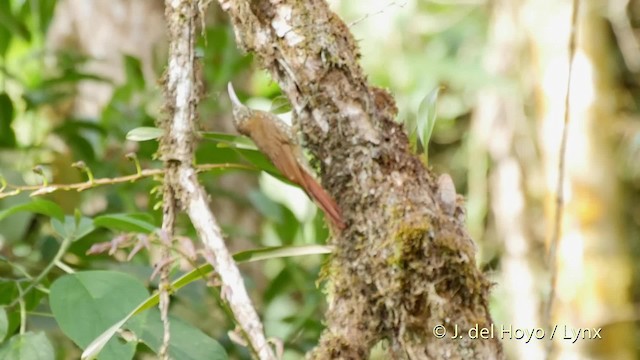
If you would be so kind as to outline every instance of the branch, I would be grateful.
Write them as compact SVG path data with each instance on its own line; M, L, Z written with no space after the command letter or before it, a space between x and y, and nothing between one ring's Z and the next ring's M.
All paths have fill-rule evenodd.
M569 42L568 47L568 65L567 86L565 96L565 105L563 119L563 124L559 151L558 174L556 186L556 194L552 234L549 245L548 261L550 276L550 290L545 308L544 318L545 326L549 329L552 321L556 290L558 272L557 265L558 260L556 252L561 238L561 234L564 204L564 193L566 150L567 144L571 110L571 86L573 74L573 66L577 45L577 34L579 7L580 3L579 0L573 0L572 7ZM554 348L554 342L550 341L547 346L546 358L551 359Z
M134 182L144 178L156 176L165 174L165 169L144 169L135 174L111 178L100 178L85 182L78 183L62 184L32 185L15 185L0 181L3 185L0 188L0 199L17 195L23 192L32 191L31 196L39 196L52 193L58 191L68 191L75 190L80 192L105 185L110 185L122 183ZM216 169L234 168L248 170L258 170L254 167L240 164L204 164L196 166L196 170L198 173ZM4 190L10 190L5 193Z
M166 167L165 182L170 188L178 204L185 209L205 247L206 258L216 270L222 284L222 297L229 305L251 349L258 359L275 359L275 355L268 344L263 332L263 327L244 286L244 281L231 255L226 247L219 227L209 207L207 195L196 179L196 171L192 164L195 136L196 106L199 100L200 91L196 75L196 56L194 48L195 30L199 18L202 4L198 1L182 0L165 0L166 16L170 42L168 67L164 81L166 108L170 118L162 120L159 125L165 132L160 144L160 153Z

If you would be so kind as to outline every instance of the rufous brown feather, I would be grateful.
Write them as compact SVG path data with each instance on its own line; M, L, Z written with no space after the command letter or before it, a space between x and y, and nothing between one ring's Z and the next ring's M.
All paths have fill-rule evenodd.
M229 95L233 104L234 123L240 133L251 138L259 149L269 158L274 165L286 178L302 187L305 191L318 205L324 212L331 223L339 230L344 229L345 225L338 205L309 172L303 162L303 155L302 150L295 140L288 125L271 113L257 110L252 110L242 104L237 97L230 82L228 86Z

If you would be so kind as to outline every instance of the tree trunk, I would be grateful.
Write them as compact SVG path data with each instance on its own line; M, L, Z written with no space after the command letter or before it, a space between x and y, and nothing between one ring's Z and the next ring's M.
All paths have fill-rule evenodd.
M453 200L439 187L435 178L410 150L405 132L394 120L397 111L394 100L387 92L369 85L358 63L358 50L348 28L321 0L300 1L220 1L222 8L229 13L235 28L239 45L252 52L278 83L293 105L295 122L318 165L323 185L338 201L348 225L347 229L333 236L336 249L326 270L330 305L325 320L327 327L316 348L307 357L314 359L366 359L372 346L383 340L389 340L390 357L418 359L435 358L493 359L502 357L501 346L497 339L471 339L467 336L469 328L489 326L492 322L488 309L488 293L491 285L475 265L476 249L465 228L461 201ZM436 338L433 333L441 330L439 325L448 331L444 338ZM456 329L463 338L452 338Z
M615 139L615 123L619 121L615 86L609 35L602 14L601 1L582 1L577 29L578 37L576 56L573 65L565 172L565 193L562 231L558 248L558 275L555 308L550 324L572 335L571 330L588 329L576 342L555 338L556 358L614 359L633 359L637 357L635 353L633 321L624 321L634 317L629 291L632 276L629 245L622 232L623 207L613 148ZM553 207L558 171L558 152L562 127L566 86L556 79L567 79L571 1L529 1L532 26L529 30L535 59L534 75L541 125L540 138L547 188L547 222L555 221ZM602 340L593 337L596 329L601 329ZM541 27L556 31L540 31Z
M534 205L528 196L530 184L540 178L539 164L540 160L537 156L535 134L524 111L525 107L519 92L525 92L526 86L519 65L526 62L526 40L521 30L523 1L511 0L501 0L493 2L485 61L486 69L504 86L497 86L492 82L480 91L469 137L472 156L469 164L471 184L487 177L489 188L474 189L478 197L488 193L494 229L492 240L502 244L504 252L500 259L501 264L499 293L501 305L506 311L506 318L499 319L502 326L518 329L530 329L540 326L541 294L536 286L536 280L541 274L539 270L544 267L544 254L540 242L536 243L529 228L530 208ZM505 341L505 352L521 360L544 358L544 341ZM485 166L489 161L492 165L487 175ZM489 160L480 160L485 155Z

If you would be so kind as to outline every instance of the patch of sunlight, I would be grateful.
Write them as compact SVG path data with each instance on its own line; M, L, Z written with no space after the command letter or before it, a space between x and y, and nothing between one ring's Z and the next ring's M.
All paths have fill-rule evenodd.
M570 108L571 114L569 136L566 155L569 160L567 164L574 170L585 169L591 169L591 163L589 159L579 154L589 154L587 138L584 134L587 123L584 119L587 111L593 104L595 97L593 65L583 52L578 52L573 63L573 71L571 87ZM549 65L545 71L543 83L547 112L543 124L541 140L544 144L543 147L549 149L559 149L564 120L566 81L560 85L558 79L566 79L568 75L568 65L565 57L556 57ZM549 188L554 188L557 181L557 168L548 170L546 181Z
M564 302L569 302L574 300L576 296L580 294L580 288L584 278L584 237L579 228L571 228L570 224L565 224L566 233L560 241L560 259L557 289L559 298Z

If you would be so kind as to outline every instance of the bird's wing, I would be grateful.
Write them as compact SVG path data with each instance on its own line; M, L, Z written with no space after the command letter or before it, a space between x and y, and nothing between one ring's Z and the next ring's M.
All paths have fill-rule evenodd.
M292 135L286 124L266 124L266 122L257 127L263 134L263 136L259 136L260 140L256 144L270 159L275 166L286 178L302 187L305 191L320 207L334 225L341 229L345 227L339 207L333 199L310 173L305 169L301 163L303 154L298 145L292 142ZM268 147L267 151L263 150L263 147Z

